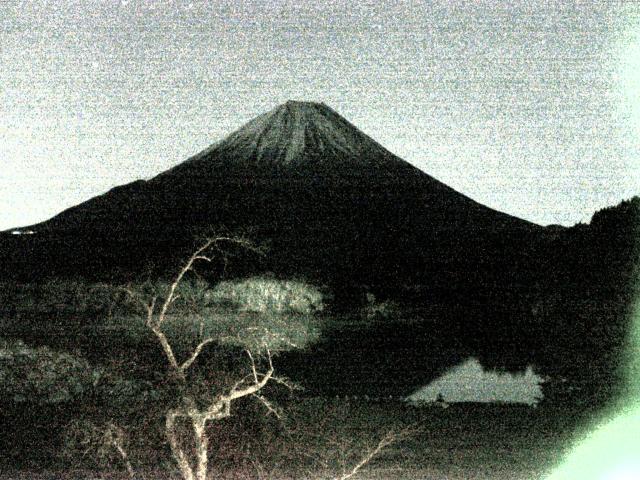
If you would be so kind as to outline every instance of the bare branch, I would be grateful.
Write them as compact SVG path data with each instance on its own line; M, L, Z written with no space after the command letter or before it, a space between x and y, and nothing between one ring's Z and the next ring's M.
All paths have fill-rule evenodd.
M166 297L162 303L160 311L154 320L157 297L153 297L150 304L145 304L136 294L129 289L125 289L130 295L144 305L147 312L147 324L159 341L171 368L178 372L181 376L184 375L184 371L190 367L207 344L212 342L212 339L206 339L199 344L189 358L181 364L178 364L172 348L165 334L160 328L166 319L167 312L169 308L180 296L175 293L178 287L187 272L192 269L194 263L199 260L209 261L213 260L202 253L219 242L226 241L240 244L249 249L253 249L251 243L242 239L236 239L232 237L218 237L209 239L192 254L180 270L170 286Z
M346 480L357 474L360 470L374 459L383 450L389 446L402 440L403 440L409 436L415 434L419 429L415 426L411 426L399 431L389 431L381 438L377 445L366 454L362 458L350 471L346 472L341 476L334 479L335 480Z
M205 346L214 341L212 338L207 338L198 344L194 351L192 353L190 357L179 366L179 370L183 372L187 370L194 362L197 358Z
M239 389L240 384L231 389L228 394L223 396L222 400L226 402L230 402L236 399L249 395L251 395L262 389L269 381L272 378L274 371L271 354L268 348L267 350L267 354L269 365L269 369L266 374L262 374L262 379L261 379L246 387Z
M196 476L198 480L206 480L208 465L208 438L206 432L206 418L201 416L191 418L194 431L194 435L196 450Z
M299 384L295 382L294 382L288 378L283 376L272 376L271 380L284 386L290 390L292 391L297 390L303 390L304 388Z
M258 253L262 253L249 241L241 238L227 237L216 237L207 239L189 258L179 272L170 286L168 294L163 304L157 320L157 325L161 325L165 320L167 311L173 300L176 290L186 273L192 269L194 263L198 260L212 261L212 259L202 254L212 246L222 242L228 242L237 244L248 250Z
M272 361L272 356L270 351L267 347L266 351L269 365L269 367L271 374L273 373L274 369Z
M129 286L120 287L116 290L120 290L128 295L131 300L133 300L141 306L144 310L148 312L149 304L145 302L140 294L132 290Z
M258 383L258 376L254 359L249 349L247 349L246 352L248 355L250 359L251 363L251 367L255 383Z
M170 286L167 296L164 301L158 316L157 325L159 326L164 322L168 308L173 302L175 292L185 274L192 268L194 262L201 252L210 247L212 240L209 240L201 247L189 258L184 266L180 270L178 274Z
M164 333L158 326L154 325L148 325L158 340L168 361L171 368L181 374L183 373L178 364L175 355L171 346Z
M138 302L146 311L147 315L145 320L146 324L156 337L157 338L172 369L178 369L178 365L173 352L172 348L163 332L160 330L158 321L154 321L154 316L157 300L157 296L152 297L151 301L147 303L142 300L141 296L128 287L123 287L122 290L130 296L134 300Z
M276 407L267 399L263 396L256 393L255 392L252 396L256 397L267 409L269 414L270 413L274 415L274 416L280 420L282 419L282 412Z
M214 401L202 414L203 419L208 420L219 419L224 418L230 416L230 402L228 402L223 399L218 398L218 400Z
M128 474L131 479L135 479L135 472L130 461L126 450L124 446L124 434L123 430L113 423L109 422L104 436L104 440L115 448L122 460L124 464Z
M263 249L257 246L251 241L246 238L237 236L235 237L230 237L222 236L220 237L214 238L212 243L218 248L218 243L227 242L242 246L243 249L257 254L261 256L266 255Z
M359 470L369 463L375 456L379 454L381 450L391 443L387 440L387 435L380 440L380 441L374 449L369 451L350 471L337 478L336 480L346 480L352 477L357 474Z
M248 395L254 395L273 413L280 419L280 413L269 401L256 393L265 386L272 377L274 371L270 352L267 348L269 370L263 374L259 373L253 355L247 350L251 365L251 373L234 384L226 395L218 396L205 410L198 408L194 398L187 394L182 394L182 406L168 411L166 415L165 431L173 454L184 480L202 480L206 478L208 461L206 424L208 420L220 419L230 416L232 401ZM199 261L212 262L215 257L205 254L212 247L221 253L226 266L226 253L220 249L219 244L223 242L232 243L259 254L264 254L250 242L242 238L220 236L207 239L200 247L195 250L182 266L164 294L158 312L158 297L154 296L149 303L145 303L141 296L128 287L122 288L130 297L140 304L146 313L146 324L156 337L161 346L170 367L179 377L182 382L186 382L185 372L192 366L207 345L213 342L213 338L201 339L204 335L204 320L198 315L200 321L198 343L185 361L178 363L172 347L162 327L167 317L169 309L180 297L177 291L187 272L193 269L194 264ZM196 465L195 470L181 444L176 431L176 421L182 417L190 420L194 429L194 436L196 451ZM115 437L114 444L126 462L127 458L119 437ZM188 308L197 312L195 301L186 303Z
M237 389L250 378L252 378L252 374L248 374L236 382L230 389L230 391L234 391Z
M147 318L146 321L147 325L151 327L153 324L153 317L155 309L157 298L158 297L154 296L149 304L146 305L147 314Z

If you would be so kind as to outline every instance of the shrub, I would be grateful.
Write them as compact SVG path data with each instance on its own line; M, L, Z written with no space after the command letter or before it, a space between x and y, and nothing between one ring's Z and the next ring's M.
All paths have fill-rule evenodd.
M64 352L59 352L46 347L33 348L28 346L19 340L0 340L0 391L3 398L16 402L53 403L68 402L76 399L92 387L95 373L87 361L83 359Z
M242 311L260 313L291 313L308 314L322 311L324 307L322 293L316 288L304 282L295 280L281 280L263 277L255 277L238 281L225 281L221 282L209 292L207 297L212 303L229 306Z

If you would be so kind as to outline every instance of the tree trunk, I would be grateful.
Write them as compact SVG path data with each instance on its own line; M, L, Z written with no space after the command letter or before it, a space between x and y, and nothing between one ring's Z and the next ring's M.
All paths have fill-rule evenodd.
M192 418L195 440L197 464L196 471L196 480L206 480L208 464L208 438L206 432L206 419L200 418Z
M184 480L196 480L193 471L185 454L181 447L175 431L175 421L180 415L174 410L172 410L167 413L166 422L166 433L172 452L173 456L179 467L182 476Z

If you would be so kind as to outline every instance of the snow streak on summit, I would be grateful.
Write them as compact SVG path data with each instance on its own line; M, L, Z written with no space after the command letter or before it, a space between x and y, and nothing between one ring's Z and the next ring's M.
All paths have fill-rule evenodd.
M264 168L269 167L292 169L302 169L314 167L327 171L333 168L335 173L342 169L352 170L366 167L387 168L393 165L403 164L405 168L415 169L394 155L323 103L289 101L255 118L236 131L183 164L185 166L204 162L230 160L237 166Z

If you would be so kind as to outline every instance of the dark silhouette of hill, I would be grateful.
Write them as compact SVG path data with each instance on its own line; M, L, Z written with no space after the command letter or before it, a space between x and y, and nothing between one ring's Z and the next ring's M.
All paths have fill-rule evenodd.
M532 362L549 372L577 376L592 371L594 386L613 370L626 329L624 310L629 303L636 251L638 198L595 215L590 225L545 228L488 208L454 190L392 154L324 104L290 101L255 119L206 150L154 178L118 187L65 211L45 222L29 227L35 235L2 235L0 255L4 277L24 281L60 276L105 280L129 279L153 265L155 274L168 274L193 247L195 236L214 230L243 231L269 246L267 258L236 257L227 274L242 275L269 272L281 277L301 277L326 286L332 294L334 310L346 316L364 306L366 293L401 304L404 314L367 326L336 328L310 353L284 357L290 375L304 377L312 390L336 393L377 391L384 394L410 391L468 355L478 356L487 366L517 370Z

